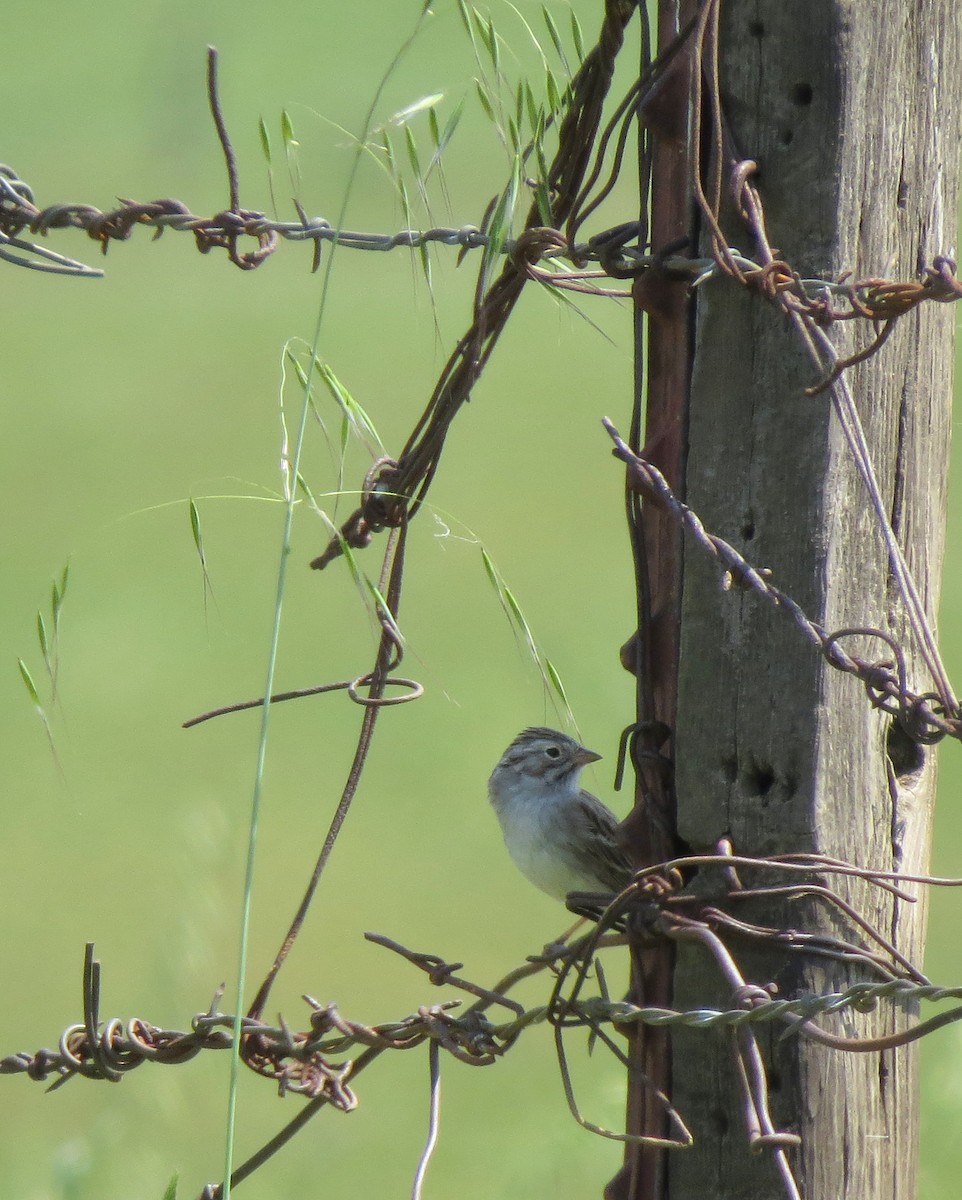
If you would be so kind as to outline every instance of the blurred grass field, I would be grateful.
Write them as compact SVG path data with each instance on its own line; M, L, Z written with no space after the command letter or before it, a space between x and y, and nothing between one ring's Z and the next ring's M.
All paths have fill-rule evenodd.
M5 950L0 1055L47 1045L79 1014L83 943L94 940L105 971L103 1011L181 1028L225 979L232 989L258 714L240 714L185 733L180 722L206 708L262 693L281 535L279 389L285 340L311 337L321 287L305 249L285 244L261 270L241 274L218 251L202 258L186 235L136 233L107 256L103 281L52 278L6 266L0 679L4 838L0 940ZM511 869L483 794L489 768L519 727L556 718L538 673L517 645L482 568L483 542L563 679L586 742L606 755L587 784L610 800L615 737L632 709L632 686L616 655L634 620L620 478L599 423L603 413L626 426L631 378L630 312L610 302L590 306L605 335L530 288L455 430L426 509L412 527L401 623L409 643L406 667L427 686L424 700L385 713L365 777L312 913L271 1001L294 1027L303 1023L303 991L361 1021L391 1020L440 997L413 968L362 941L367 928L465 964L468 977L491 982L562 929L565 916ZM1 156L35 187L38 203L179 197L201 214L227 207L227 185L203 90L205 46L221 50L221 98L240 164L242 204L271 211L257 122L263 116L279 147L280 111L289 110L299 144L300 198L309 214L336 219L350 162L348 139L329 122L357 130L382 72L413 25L418 5L377 5L375 21L355 9L280 1L270 12L212 3L152 5L105 3L85 26L65 3L35 5L31 26L5 32L1 89L9 120ZM0 1087L0 1195L26 1200L158 1197L175 1170L185 1197L221 1176L228 1056L206 1055L176 1070L141 1067L118 1088L76 1081L51 1096L17 1076ZM445 1065L441 1136L425 1195L470 1200L594 1195L620 1162L619 1146L581 1132L567 1114L549 1036L526 1037L505 1061L486 1071ZM434 254L436 308L410 255L339 253L320 350L397 451L468 317L476 263ZM340 695L279 706L272 717L250 959L255 978L271 959L299 897L349 765L361 712ZM351 1116L324 1113L243 1191L262 1197L408 1194L428 1119L426 1055L395 1055L360 1078L361 1108ZM318 577L305 565L327 543L324 525L305 508L296 519L277 680L284 689L359 675L371 665L375 635L343 562ZM435 212L437 224L471 223L503 181L507 162L474 98L472 53L453 5L443 5L383 95L381 119L428 93L445 92L441 120L466 95L465 121L446 158L452 210ZM924 1197L950 1195L962 1158L962 1032L950 1027L925 1045ZM57 701L49 708L55 758L16 668L21 656L47 698L35 617L67 562ZM241 1159L298 1110L299 1100L278 1101L260 1081L241 1078L238 1151ZM961 875L958 747L944 750L934 870ZM349 228L390 231L406 224L386 177L366 162L350 202ZM624 1098L618 1069L601 1054L579 1068L579 1098L591 1119L617 1128ZM950 670L962 666L958 622L962 489L954 487L941 629ZM933 897L929 971L939 982L960 982L953 952L958 896ZM319 429L311 429L303 469L316 495L336 489L337 474ZM54 233L50 248L95 264L99 247L78 233ZM497 17L528 66L537 56L508 6ZM212 593L207 596L188 517L191 498L199 512ZM597 5L575 4L589 39L597 26ZM357 488L368 463L352 455L344 487ZM291 188L281 164L274 186L284 216ZM290 384L283 397L293 424L299 396ZM534 27L541 5L517 5Z

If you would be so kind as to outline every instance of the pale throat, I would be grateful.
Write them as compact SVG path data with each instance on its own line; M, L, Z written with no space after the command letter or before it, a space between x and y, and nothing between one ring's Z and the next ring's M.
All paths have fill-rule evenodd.
M578 771L571 771L560 778L509 768L498 771L496 780L491 781L490 793L493 806L499 810L510 809L512 816L524 815L524 810L551 808L577 798L581 791Z

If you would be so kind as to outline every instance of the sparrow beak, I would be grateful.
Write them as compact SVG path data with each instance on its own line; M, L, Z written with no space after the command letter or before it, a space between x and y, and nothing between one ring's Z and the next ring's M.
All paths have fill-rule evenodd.
M582 766L598 761L603 757L601 755L582 746L578 750L574 756L574 760L577 765Z

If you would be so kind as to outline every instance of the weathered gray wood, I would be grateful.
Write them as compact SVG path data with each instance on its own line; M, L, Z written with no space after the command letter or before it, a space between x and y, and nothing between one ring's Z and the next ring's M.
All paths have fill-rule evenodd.
M727 0L722 6L723 97L740 153L757 160L772 244L802 273L917 279L920 266L955 247L962 78L962 29L957 0L795 0ZM870 708L858 682L831 671L781 616L744 591L721 592L717 568L687 543L676 758L680 835L704 850L726 834L744 854L817 850L876 868L919 872L927 863L935 752L887 755L888 722ZM828 628L878 625L905 643L907 630L880 537L827 394L805 398L814 370L773 308L726 282L699 290L686 499L712 531L731 541ZM917 1069L914 1051L843 1055L799 1038L774 1045L780 1029L762 1037L772 1075L773 1117L804 1140L792 1159L805 1200L869 1200L914 1196L917 1135ZM883 351L851 374L885 500L931 615L936 610L941 566L956 308L931 304L902 320ZM671 1157L671 1200L783 1197L768 1155L750 1157L726 1041L696 1033L675 1037L674 1101L693 1127L696 1147ZM759 984L775 979L784 993L842 988L862 975L839 964L781 957L748 949L738 957ZM891 900L856 883L838 888L917 963L921 958L926 903L894 912ZM680 955L675 1002L681 1007L730 1002L707 957L687 949ZM835 1032L888 1033L907 1021L885 1005L852 1030L834 1023ZM868 330L848 324L831 332L842 355L865 344ZM733 245L750 252L749 236L730 215L725 228ZM839 932L822 907L812 905L807 924ZM911 649L910 684L921 691L931 686ZM880 646L858 648L881 658Z

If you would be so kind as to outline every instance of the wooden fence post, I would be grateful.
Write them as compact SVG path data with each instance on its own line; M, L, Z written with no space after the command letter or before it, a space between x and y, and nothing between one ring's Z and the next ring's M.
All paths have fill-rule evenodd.
M962 89L962 31L955 0L852 2L848 0L723 0L719 43L721 96L738 156L754 160L772 247L805 277L919 279L924 268L956 246ZM694 850L708 850L724 835L745 855L817 851L877 869L918 873L926 867L936 754L914 744L869 704L858 680L835 672L782 615L739 587L723 592L718 567L689 541L685 543L675 755L678 832ZM932 687L913 643L882 539L828 393L805 396L819 378L785 318L755 292L719 277L697 289L684 497L710 530L729 541L828 630L877 626L906 648L910 686L923 693ZM917 1070L915 1050L844 1054L768 1024L759 1035L768 1063L773 1119L803 1140L790 1157L804 1200L866 1200L914 1196L917 1153ZM900 319L881 351L848 372L888 514L933 621L939 594L952 388L954 306L927 303ZM767 1199L786 1195L769 1153L749 1152L727 1034L677 1030L673 1036L673 1101L695 1134L694 1148L672 1154L657 1190L672 1200ZM755 983L777 983L781 995L840 990L863 976L845 962L779 954L749 946L739 960ZM926 904L902 904L854 879L838 889L910 959L921 960ZM732 1007L731 993L702 949L679 950L672 1003L679 1008ZM870 343L870 323L837 323L827 331L843 358ZM905 1012L884 1003L859 1024L858 1034L890 1032L905 1025ZM775 902L738 913L763 924L799 923L800 905ZM752 256L752 238L729 201L722 225L730 243ZM840 926L824 905L811 901L804 910L804 928L839 934ZM845 646L884 659L884 647L863 637Z

